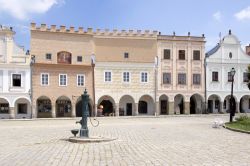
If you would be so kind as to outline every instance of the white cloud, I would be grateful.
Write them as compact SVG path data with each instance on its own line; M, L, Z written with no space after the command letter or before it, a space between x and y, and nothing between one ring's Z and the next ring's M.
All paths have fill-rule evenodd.
M242 20L250 19L250 6L248 6L248 7L242 10L235 14L234 15L237 19L241 21Z
M213 14L213 18L218 21L221 21L222 17L222 15L220 11L217 11L217 12Z
M25 20L29 18L32 14L39 14L46 13L52 6L57 5L64 3L64 1L62 0L0 0L0 13L7 13L13 17L18 19L21 20Z

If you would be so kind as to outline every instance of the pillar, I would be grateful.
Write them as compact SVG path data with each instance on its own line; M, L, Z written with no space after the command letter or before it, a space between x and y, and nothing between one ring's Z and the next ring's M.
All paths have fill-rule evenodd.
M15 111L14 107L9 107L9 117L10 119L14 119L15 117Z
M51 109L52 113L51 111L52 115L51 116L53 117L51 118L56 118L56 104L52 104L52 111Z
M166 112L170 115L173 115L174 113L174 102L168 102L168 106L167 111L169 112Z
M71 117L76 117L76 104L74 103L72 103L71 112Z
M31 109L32 113L32 118L37 118L37 110L36 105L34 105L31 107L32 111Z
M134 115L137 116L139 114L138 109L138 103L135 103L135 110Z
M155 102L155 116L156 116L160 115L159 102Z
M116 103L115 106L115 116L119 116L119 103Z
M224 113L223 106L224 103L222 102L220 102L219 109L218 113L219 112L220 113Z
M96 104L94 104L93 111L93 116L96 117L97 115L97 109L98 105Z
M238 113L239 113L239 109L240 103L238 102L236 102L236 108L235 112Z
M190 102L185 102L184 105L184 114L190 114Z

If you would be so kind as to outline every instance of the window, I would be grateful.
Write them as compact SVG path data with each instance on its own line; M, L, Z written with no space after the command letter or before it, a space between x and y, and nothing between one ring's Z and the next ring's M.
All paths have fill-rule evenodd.
M164 59L170 59L170 49L164 49Z
M186 74L182 73L180 74L178 74L178 84L186 84Z
M193 53L193 60L200 60L200 50L194 50Z
M58 52L57 55L57 63L67 64L71 64L71 53L64 51L60 51L62 52Z
M59 77L59 85L62 86L67 86L67 75L65 74L60 74Z
M9 112L9 104L7 103L1 103L0 106L0 114L8 114Z
M233 76L232 78L231 72L228 72L228 82L232 82Z
M218 72L212 72L212 81L214 81L218 82Z
M146 72L142 72L141 75L141 82L145 82L143 83L148 82L148 73Z
M46 60L51 60L52 58L52 54L50 53L46 53Z
M84 75L80 74L78 75L77 76L77 86L84 86Z
M218 109L220 104L220 101L219 100L215 100L215 109Z
M17 107L18 111L18 114L27 114L27 104L19 104L17 105L18 109Z
M129 53L127 52L124 53L124 58L129 58Z
M198 85L200 85L201 77L201 75L199 74L193 74L193 84Z
M185 60L185 50L179 50L179 60Z
M248 82L249 81L248 77L248 73L246 72L244 72L243 75L243 82Z
M128 72L123 72L123 82L130 82L130 73Z
M13 74L12 77L12 86L15 87L21 87L21 74Z
M49 85L49 74L43 73L41 75L41 85Z
M105 76L104 80L105 78L105 82L111 82L112 78L111 72L110 71L106 71L105 74L104 78Z
M82 62L82 56L77 56L77 62Z
M163 73L163 84L171 84L171 73Z

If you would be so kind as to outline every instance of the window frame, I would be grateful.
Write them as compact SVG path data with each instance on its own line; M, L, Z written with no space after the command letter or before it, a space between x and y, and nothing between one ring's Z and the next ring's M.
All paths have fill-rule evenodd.
M143 83L148 83L149 81L149 76L148 72L143 72L145 71L141 72L140 73L140 82ZM143 76L145 77L146 76L146 81L144 80L143 82L142 74L147 74ZM145 78L144 78L144 79L145 79Z
M163 49L163 59L166 60L170 60L171 58L171 49ZM165 51L170 51L168 53L170 54L168 55L167 53L165 57Z
M186 60L186 50L178 50L178 60ZM181 58L181 55L184 55L184 59ZM183 53L185 54L181 54L181 51L185 52Z
M250 73L246 72L243 72L243 81L244 83L248 83L249 82L248 75ZM245 75L246 75L246 76L245 77ZM248 79L245 79L246 78Z
M85 87L85 74L77 74L76 81L77 87ZM78 78L78 77L82 76L83 76L83 85L79 85Z
M171 84L172 82L171 77L171 73L167 72L163 72L162 77L162 84L166 85L167 84ZM169 75L170 76L169 81L170 82L164 82L164 74Z
M129 52L124 52L124 59L128 59L129 57Z
M52 59L52 53L46 53L45 55L45 59L51 61ZM50 56L50 58L47 57Z
M41 73L40 76L40 85L43 86L49 86L49 73ZM42 75L48 75L48 84L43 84L42 79Z
M212 71L212 82L219 82L219 72L217 71ZM215 77L214 78L214 73L217 73L217 76ZM215 78L217 79L214 79Z
M201 85L201 74L200 73L193 73L192 77L193 76L193 81L192 82L193 82L193 85ZM198 82L196 82L197 81L197 77L196 77L196 79L195 79L195 76L199 76L199 81ZM195 81L196 80L196 81Z
M201 51L199 50L193 50L193 60L197 61L201 60ZM195 55L195 52L199 52L199 58L197 60L195 57L196 53Z
M130 72L126 71L123 71L122 74L122 82L125 83L130 83L131 80L130 77L131 79L130 74L131 76ZM127 73L128 75L128 81L124 81L124 74Z
M11 73L11 87L16 88L22 88L22 82L23 74L21 73ZM20 75L21 76L20 81L20 86L14 86L13 83L14 83L13 79L13 75Z
M177 77L178 77L177 81L178 85L186 85L187 83L187 78L186 73L178 73ZM184 77L185 79L184 78L185 82L183 83L180 82L179 79L181 75L186 76Z
M68 82L67 79L68 81L67 77L68 79L67 74L60 73L59 76L59 81L58 79L59 83L59 87L60 86L64 87L62 86L68 86ZM66 85L61 85L60 82L61 84L60 80L60 77L61 75L65 75L66 77Z
M112 82L112 71L111 70L108 70L104 71L104 82L109 83L107 82ZM106 81L106 73L107 73L110 72L110 81Z
M77 62L84 62L83 61L83 56L78 55L77 58ZM81 61L79 61L78 57L79 59L80 57Z

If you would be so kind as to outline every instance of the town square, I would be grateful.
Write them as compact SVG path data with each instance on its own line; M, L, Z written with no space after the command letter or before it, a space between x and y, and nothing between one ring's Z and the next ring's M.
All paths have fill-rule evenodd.
M243 0L236 3L232 0L210 1L189 0L185 1L157 0L153 1L139 0L82 0L0 0L0 148L0 165L45 166L73 165L88 166L150 165L241 166L250 166L250 6L249 0Z

